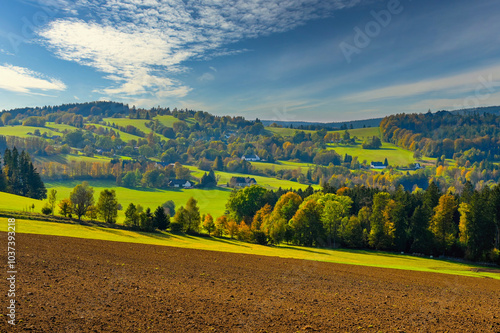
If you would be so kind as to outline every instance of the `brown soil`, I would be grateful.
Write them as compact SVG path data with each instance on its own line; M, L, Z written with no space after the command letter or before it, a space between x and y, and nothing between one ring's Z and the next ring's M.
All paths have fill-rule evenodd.
M305 332L319 331L324 332L500 332L500 281L497 280L316 262L165 247L50 236L18 234L17 245L18 270L17 293L17 325L14 329L6 323L5 308L8 296L3 293L1 331L64 332ZM5 263L6 246L2 246L2 257ZM7 235L1 232L2 245Z

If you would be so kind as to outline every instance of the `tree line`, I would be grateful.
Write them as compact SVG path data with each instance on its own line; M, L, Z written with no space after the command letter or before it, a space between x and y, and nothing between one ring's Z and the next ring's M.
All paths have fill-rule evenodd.
M3 163L0 163L0 192L6 192L36 199L45 199L47 190L39 174L34 166L28 153L23 150L20 155L16 147L11 150L6 147L3 157Z
M469 181L461 193L450 191L443 193L433 181L426 191L408 192L401 185L396 191L388 192L364 187L336 188L328 186L307 197L303 197L293 192L284 193L274 205L266 199L267 190L258 186L254 186L232 193L227 204L228 220L237 221L238 228L250 229L254 241L277 244L284 242L307 246L324 246L356 248L363 248L411 253L464 257L471 260L497 261L499 257L500 227L500 185L476 191Z

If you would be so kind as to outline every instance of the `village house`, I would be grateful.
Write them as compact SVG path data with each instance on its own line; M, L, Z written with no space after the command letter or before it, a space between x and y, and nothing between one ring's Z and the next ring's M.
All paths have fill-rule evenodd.
M178 188L191 188L193 187L193 183L190 182L190 181L182 179L177 179L175 180L171 180L168 185L171 187Z
M247 187L252 185L257 184L257 182L254 178L246 177L232 177L229 182L228 185L230 187Z
M375 169L385 169L386 167L383 162L376 162L372 161L370 165L370 168Z
M243 160L250 161L259 161L261 160L259 156L255 155L244 155L240 158Z

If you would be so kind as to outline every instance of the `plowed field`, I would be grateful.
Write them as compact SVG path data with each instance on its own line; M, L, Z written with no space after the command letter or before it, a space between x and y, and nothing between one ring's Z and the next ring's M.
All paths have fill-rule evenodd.
M3 290L1 331L62 332L352 332L500 332L500 281L442 274L366 267L248 255L185 249L169 247L39 235L17 234L17 242L16 328L7 324L6 316L7 296ZM6 248L2 246L2 259L6 263ZM1 239L6 240L6 233L0 233ZM9 287L5 281L3 288L7 291Z

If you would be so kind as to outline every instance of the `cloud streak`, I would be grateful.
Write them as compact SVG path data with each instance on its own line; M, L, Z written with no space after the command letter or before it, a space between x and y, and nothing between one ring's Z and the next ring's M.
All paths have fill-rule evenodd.
M22 93L36 95L43 95L39 91L62 91L66 90L66 85L59 80L53 78L49 78L41 74L26 68L6 64L4 65L0 65L0 89L12 92Z
M423 95L424 94L436 92L453 94L474 93L480 94L483 91L491 90L496 87L500 86L500 65L496 65L485 69L475 70L455 75L451 75L439 78L419 81L405 84L395 85L377 89L369 90L347 96L340 99L349 102L370 102L380 100L404 98Z
M187 61L206 59L212 57L234 55L248 50L233 50L226 48L227 45L242 40L291 30L311 20L331 15L333 11L356 5L360 0L335 0L331 1L313 0L264 1L260 0L208 0L203 2L196 0L171 0L167 1L153 0L77 0L71 8L79 14L75 17L67 17L53 21L38 32L42 42L60 58L94 68L98 71L106 74L105 78L114 82L111 86L96 90L101 93L114 97L142 99L175 98L183 98L192 90L179 79L179 75L189 70L185 65Z

